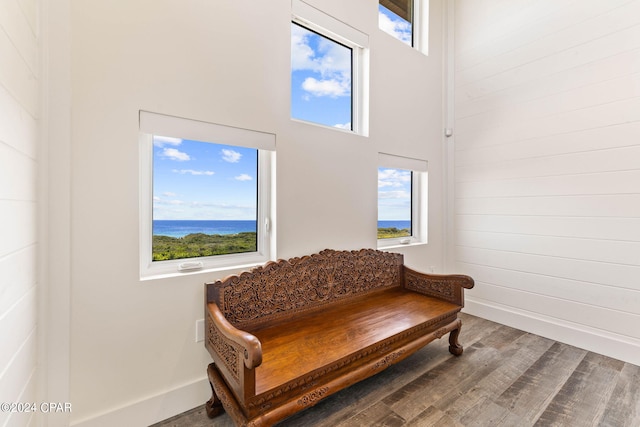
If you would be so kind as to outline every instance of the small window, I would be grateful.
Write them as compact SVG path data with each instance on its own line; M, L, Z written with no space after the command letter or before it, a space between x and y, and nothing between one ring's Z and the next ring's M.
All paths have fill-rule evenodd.
M378 170L378 239L403 238L412 237L412 171L401 169L380 167Z
M366 136L368 123L368 107L366 102L368 54L368 36L315 8L299 0L292 0L291 43L291 119L349 131Z
M429 0L379 0L378 13L379 28L404 43L415 48L427 56L428 53L428 24L429 18L428 14L429 4Z
M379 28L385 32L393 36L409 46L413 46L413 6L414 0L379 0Z
M378 167L378 227L377 231L378 247L385 247L404 244L419 243L426 243L426 191L427 185L426 162L418 160L384 154L380 154L380 164L384 166Z
M296 23L292 23L291 28L292 37L291 47L292 51L291 74L291 114L292 118L353 131L352 74L352 49L318 33L310 30Z
M270 259L271 249L270 225L271 207L270 172L275 139L271 134L143 112L140 116L141 128L141 277L217 268L241 266L265 262Z

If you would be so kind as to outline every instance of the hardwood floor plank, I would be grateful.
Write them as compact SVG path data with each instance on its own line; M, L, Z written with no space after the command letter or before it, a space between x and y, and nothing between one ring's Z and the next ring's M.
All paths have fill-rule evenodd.
M614 390L610 398L600 423L600 426L607 427L630 427L640 425L640 366L633 365L626 363L622 369L619 376Z
M513 343L518 349L512 356L502 360L498 367L484 378L469 386L468 390L460 390L457 395L450 392L450 399L442 399L434 405L465 424L471 423L476 419L481 417L484 411L488 410L487 418L491 419L495 410L492 404L495 399L503 393L522 375L553 345L554 341L530 334L524 334Z
M477 415L473 415L471 412L465 416L461 422L466 427L477 427L498 426L511 427L515 426L522 427L526 426L527 424L523 422L521 417L505 408L488 399L487 398L479 408Z
M359 413L354 417L349 419L342 423L335 426L336 427L368 427L379 426L398 427L406 425L406 421L401 417L390 409L388 406L381 402L378 402Z
M503 393L496 400L496 404L500 405L521 417L521 425L533 425L538 418L575 369L587 352L574 347L556 342L521 376Z
M582 360L538 419L535 425L539 426L560 425L567 425L572 424L578 426L585 426L596 425L604 412L606 403L614 389L616 380L624 365L623 362L593 353L588 353Z
M458 421L452 418L447 414L432 406L431 406L417 416L413 418L410 422L406 424L407 426L416 427L435 426L442 427L464 427Z
M397 413L407 420L411 420L430 406L463 388L474 383L499 367L498 352L515 352L511 347L516 339L526 333L506 326L498 329L490 336L481 342L477 342L466 349L462 357L448 360L383 400ZM415 399L419 395L422 399Z

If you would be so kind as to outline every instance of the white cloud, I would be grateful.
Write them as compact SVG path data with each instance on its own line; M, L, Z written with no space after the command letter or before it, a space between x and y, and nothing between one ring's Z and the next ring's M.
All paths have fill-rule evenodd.
M168 137L160 136L154 136L153 139L153 145L159 147L164 147L165 145L178 146L182 144L183 140L179 138Z
M185 202L181 200L177 199L170 200L166 200L158 198L154 198L154 208L157 208L163 206L180 206L185 205Z
M408 22L400 18L396 20L392 19L386 15L379 11L379 28L383 31L391 35L405 43L411 45L411 24Z
M351 122L347 122L349 123L341 124L335 124L334 126L335 128L351 130L352 129L352 125Z
M411 172L406 170L392 169L383 169L378 172L378 188L389 187L403 187L411 182Z
M186 153L178 150L174 148L165 148L160 156L165 157L175 161L187 161L191 160L190 156Z
M301 87L313 96L328 96L335 97L351 95L351 75L352 61L350 49L324 37L311 32L293 23L292 28L292 42L291 46L292 56L291 63L292 71L304 71L316 73L319 78L307 77ZM317 40L317 48L313 48L310 42L312 37Z
M240 181L250 181L253 179L250 175L246 174L242 174L240 175L235 177L234 179Z
M399 190L397 191L380 191L378 194L378 198L381 199L394 199L392 200L409 199L410 201L411 195L408 191L403 190Z
M170 192L164 192L162 195L166 197L176 197L177 195L176 193Z
M292 70L316 70L317 64L314 59L315 54L313 50L308 44L308 31L298 25L292 24L291 47L292 52L291 59L291 64Z
M203 175L207 176L211 176L215 174L215 172L211 171L207 171L188 169L180 169L182 170L173 169L172 172L182 174L189 174L195 176L203 176Z
M242 156L242 154L233 150L229 149L224 149L222 150L221 151L223 160L224 160L230 163L238 163Z
M315 96L329 96L333 98L349 95L351 91L350 85L350 81L342 80L338 79L318 80L312 77L308 77L303 81L302 87L304 90Z

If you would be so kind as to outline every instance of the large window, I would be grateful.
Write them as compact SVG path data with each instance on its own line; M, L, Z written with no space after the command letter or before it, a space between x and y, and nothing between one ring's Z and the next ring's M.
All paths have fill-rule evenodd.
M274 142L273 135L264 133L149 113L141 111L141 276L148 276L264 262L270 258L270 166Z
M426 198L427 178L425 161L380 153L379 157L378 180L378 224L377 235L379 247L426 242Z
M379 28L404 43L415 48L425 54L428 54L428 16L429 0L379 0L378 13Z
M258 191L258 149L224 145L153 135L153 158L152 261L160 261L222 255L257 251Z
M299 0L292 0L293 17L291 27L291 115L292 119L355 132L364 136L367 132L367 105L366 101L367 75L367 57L368 36Z

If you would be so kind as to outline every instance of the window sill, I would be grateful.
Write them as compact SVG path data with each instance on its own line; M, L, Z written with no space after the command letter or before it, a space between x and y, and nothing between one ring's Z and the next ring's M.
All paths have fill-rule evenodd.
M414 242L404 243L400 243L396 242L385 245L378 243L377 248L380 250L398 249L401 248L411 247L427 245L428 244L427 242L419 241L412 241Z
M179 271L160 273L154 273L140 277L140 281L144 282L190 276L223 272L227 271L231 274L236 271L245 271L265 264L266 262L257 262L242 264L225 266L215 267L210 267L197 270L185 271Z

